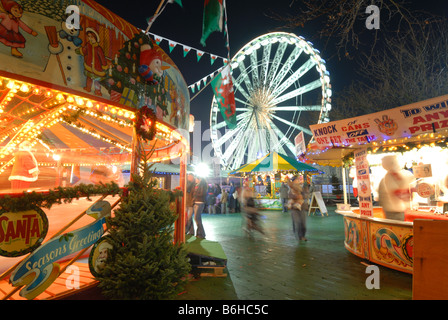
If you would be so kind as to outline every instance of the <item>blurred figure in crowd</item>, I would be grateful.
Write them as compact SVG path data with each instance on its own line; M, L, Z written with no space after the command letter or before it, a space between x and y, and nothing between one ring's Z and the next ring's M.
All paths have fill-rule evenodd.
M207 184L204 178L195 178L196 183L195 188L193 196L193 204L194 202L193 209L194 221L196 224L196 237L201 238L205 238L206 234L202 222L202 218L201 216L205 206L206 197L207 193ZM191 219L187 224L186 229L189 235L194 235L194 227L190 226L189 223L193 223Z

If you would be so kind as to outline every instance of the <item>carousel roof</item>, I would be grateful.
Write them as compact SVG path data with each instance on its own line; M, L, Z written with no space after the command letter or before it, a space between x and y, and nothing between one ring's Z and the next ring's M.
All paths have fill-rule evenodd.
M134 112L66 93L5 78L0 78L0 107L2 111L0 115L0 163L3 170L12 163L15 150L22 141L31 140L35 156L40 165L54 166L59 159L63 165L90 165L128 163L131 159ZM181 138L167 126L162 123L157 123L158 131L155 138L147 148L155 147L154 160L166 160L171 156L178 156L178 154L172 155L167 151L179 142Z
M46 0L37 0L24 4L23 18L34 35L25 34L26 46L22 51L20 59L6 51L0 51L0 174L13 164L15 151L24 140L30 141L39 166L72 165L122 164L131 162L132 143L134 132L134 123L140 106L145 105L156 114L155 128L156 132L155 138L144 146L147 151L154 150L151 161L159 162L180 156L184 148L177 147L180 142L185 146L187 141L175 130L188 128L189 98L187 86L180 72L168 55L152 40L138 29L92 0L75 1L80 13L80 28L77 35L69 39L64 33L65 5L51 1L51 7ZM156 80L145 81L138 70L141 50L150 50L153 56L162 61L164 73ZM90 43L88 32L95 32L97 43L104 55L101 70L90 70L88 56L82 52L88 52ZM96 84L90 88L86 84L93 71L102 73L102 82L95 78Z
M260 172L283 171L304 171L312 173L321 173L318 169L304 163L300 162L285 155L276 152L272 152L255 161L245 165L231 172L230 174L234 174L256 172Z

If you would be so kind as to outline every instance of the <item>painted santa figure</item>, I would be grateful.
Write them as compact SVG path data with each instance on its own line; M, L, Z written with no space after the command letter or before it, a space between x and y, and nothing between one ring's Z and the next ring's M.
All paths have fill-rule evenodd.
M31 146L29 141L23 141L19 146L19 148L15 155L14 163L11 174L8 181L11 181L11 188L14 190L25 190L29 188L30 184L38 179L39 170L37 162L34 156L31 151Z

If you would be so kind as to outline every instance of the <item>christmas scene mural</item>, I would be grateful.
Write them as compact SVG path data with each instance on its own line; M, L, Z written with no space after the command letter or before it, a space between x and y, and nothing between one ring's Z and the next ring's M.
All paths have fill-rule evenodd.
M182 75L170 58L156 43L141 31L118 17L112 15L102 7L92 1L62 0L26 1L2 0L0 10L1 25L0 30L0 55L3 62L0 67L3 71L15 73L50 84L77 91L82 95L95 99L102 99L131 110L146 106L154 111L159 119L178 128L187 129L187 120L189 113L189 92ZM71 7L76 11L66 10ZM73 15L79 14L75 19Z

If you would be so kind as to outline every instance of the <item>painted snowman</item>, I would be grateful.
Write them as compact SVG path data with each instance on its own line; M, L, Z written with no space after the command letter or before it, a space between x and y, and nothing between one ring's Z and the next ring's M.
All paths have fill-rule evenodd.
M76 28L68 29L64 20L61 24L60 30L57 32L58 40L58 46L56 47L48 46L51 55L46 69L55 73L54 78L58 79L62 78L64 82L68 87L80 89L84 87L86 77L83 72L84 69L83 64L83 57L76 52L82 44L82 40L79 36L81 29L74 29Z

